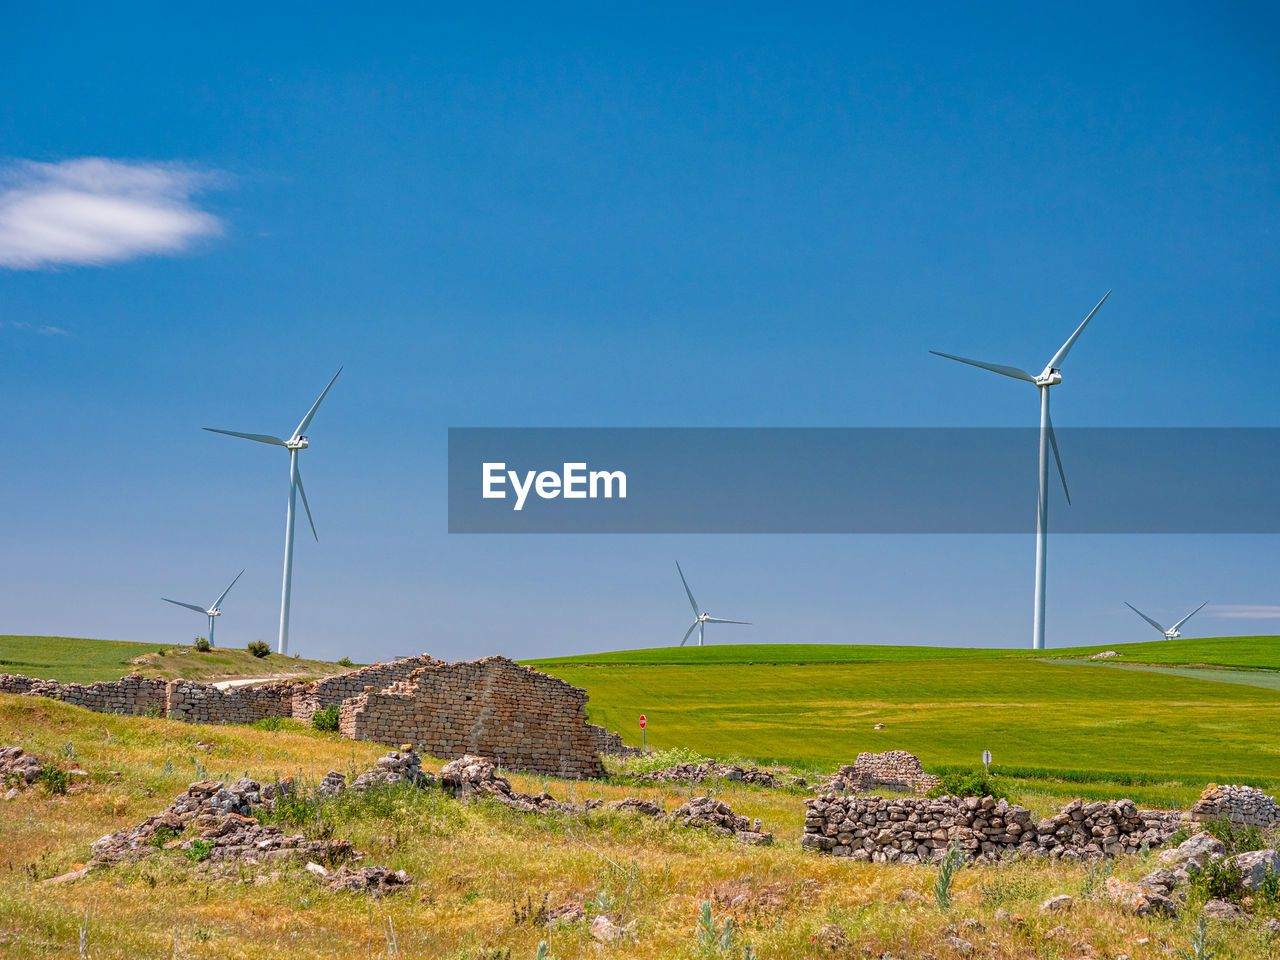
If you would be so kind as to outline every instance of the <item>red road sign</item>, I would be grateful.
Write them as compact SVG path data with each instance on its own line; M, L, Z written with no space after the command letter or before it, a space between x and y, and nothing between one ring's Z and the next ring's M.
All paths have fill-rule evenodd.
M646 727L647 721L645 715L642 714L639 719L639 724L642 730Z

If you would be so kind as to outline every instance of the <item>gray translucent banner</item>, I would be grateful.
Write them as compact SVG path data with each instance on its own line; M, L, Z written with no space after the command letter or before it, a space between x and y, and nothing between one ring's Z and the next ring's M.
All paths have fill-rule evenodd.
M450 428L449 437L448 530L453 533L1022 533L1036 530L1039 430L1016 428ZM1052 455L1049 451L1049 530L1066 533L1280 533L1280 428L1058 428L1056 434L1072 502L1067 503Z

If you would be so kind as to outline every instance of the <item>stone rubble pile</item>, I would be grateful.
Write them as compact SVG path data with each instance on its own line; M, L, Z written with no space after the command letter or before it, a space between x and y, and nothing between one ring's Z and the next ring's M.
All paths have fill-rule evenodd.
M286 835L278 826L261 824L252 814L257 807L269 808L277 797L292 790L291 780L263 785L243 777L232 785L210 780L195 782L164 811L147 818L138 825L101 838L92 844L93 866L148 856L163 848L193 849L196 839L209 845L208 859L253 861L298 858L338 860L350 855L352 846L345 840L311 841L300 835Z
M1097 802L1072 801L1057 814L1035 822L1029 809L991 798L898 798L840 796L829 793L805 800L807 810L802 846L808 849L874 862L922 863L940 859L954 842L972 858L993 861L1012 854L1043 855L1053 858L1084 859L1113 856L1146 846L1156 848L1177 830L1177 814L1140 810L1130 801Z
M613 756L625 758L643 756L647 751L625 744L621 735L602 726L591 724L587 724L588 729L595 742L597 753L603 756Z
M42 767L41 761L35 756L25 753L22 748L15 746L0 746L0 785L7 789L6 799L11 799L18 794L20 789L38 780Z
M736 765L722 764L710 760L699 763L678 764L636 776L637 782L654 783L700 783L709 779L721 779L776 788L782 786L806 786L804 778L789 776L784 784L782 775L758 768L744 768Z
M1195 823L1202 823L1221 818L1227 819L1236 827L1248 826L1267 828L1280 822L1280 804L1260 790L1249 786L1233 785L1210 785L1188 812L1188 819Z
M343 863L336 871L327 871L312 862L307 867L308 871L317 875L329 889L361 893L366 893L375 898L393 892L400 887L411 884L414 880L403 870L392 871L387 867L378 865L355 868Z
M676 810L672 815L674 821L682 826L709 830L717 836L735 836L742 842L754 844L770 844L774 838L772 834L762 832L760 820L751 821L745 816L735 815L728 804L712 797L702 797L693 799Z
M926 793L941 782L936 776L925 773L918 757L906 751L895 750L881 753L860 753L853 765L843 765L824 782L815 786L815 791L820 794L834 793L839 794L870 793L887 790L902 792Z

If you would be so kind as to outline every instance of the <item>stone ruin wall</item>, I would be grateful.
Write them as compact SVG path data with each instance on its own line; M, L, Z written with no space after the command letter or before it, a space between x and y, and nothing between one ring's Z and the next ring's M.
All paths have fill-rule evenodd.
M166 681L146 678L134 673L115 681L99 681L88 684L70 683L5 674L0 676L0 692L47 697L65 702L97 712L121 715L144 715L151 711L163 715L166 709Z
M418 656L402 658L385 663L379 663L346 673L310 682L296 692L293 698L292 717L308 722L316 711L333 706L340 706L344 700L359 695L371 686L376 690L384 690L396 681L407 680L414 670L443 662L425 654Z
M1221 818L1228 820L1236 827L1247 827L1268 828L1280 821L1280 804L1260 790L1249 786L1231 785L1210 785L1188 812L1188 819L1196 823L1202 823Z
M597 754L627 758L644 755L642 749L625 744L621 735L602 726L588 723L587 728L594 742Z
M430 755L450 758L468 754L490 757L507 767L558 776L595 777L604 774L595 741L586 724L586 692L556 678L519 665L504 657L490 657L468 662L436 663L416 670L407 681L398 681L380 693L371 689L342 703L339 728L343 736L387 744L411 743Z
M865 794L879 791L910 792L924 794L940 783L939 777L925 773L918 757L906 751L894 750L881 753L860 753L854 764L841 766L826 782L823 787L824 792Z
M167 683L167 715L172 719L188 722L212 724L248 724L270 717L292 717L295 684L287 682L240 686L222 690L210 684L186 680L174 680Z
M1084 802L1076 799L1053 816L1036 821L1028 809L991 798L898 798L840 796L831 793L804 800L807 809L802 847L852 859L877 862L926 863L940 859L953 841L974 859L997 860L1015 854L1074 859L1109 857L1162 845L1178 828L1181 815L1164 811L1140 810L1130 800Z

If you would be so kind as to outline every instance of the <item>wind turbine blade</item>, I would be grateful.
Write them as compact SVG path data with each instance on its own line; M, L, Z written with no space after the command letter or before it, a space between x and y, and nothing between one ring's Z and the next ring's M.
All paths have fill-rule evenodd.
M750 625L752 623L748 621L740 621L708 617L705 622L713 623L736 624Z
M207 611L205 608L195 605L165 598L160 598L167 602L198 612L207 616Z
M1048 434L1067 502L1071 502L1066 480L1063 466L1051 419L1046 415L1048 430Z
M1024 370L1015 367L990 363L966 358L937 351L929 350L931 354L950 359L987 370L1016 379L1034 383L1036 379Z
M308 517L309 522L313 531L313 536L318 542L318 537L303 485L300 471L300 467L296 472L298 492L301 494L302 501Z
M251 440L272 445L285 446L285 441L277 437L266 435L244 433L213 428L204 427L203 429L207 431Z
M697 603L693 596L677 560L677 568L679 573L687 595L696 617L700 615Z
M1158 623L1134 607L1126 601L1125 604L1127 606L1141 617L1164 636L1165 629Z
M680 646L684 646L693 632L698 626L700 621L695 620L680 643Z
M1059 368L1076 341L1095 314L1109 296L1112 291L1108 291L1048 363L1048 368Z
M340 367L338 372L334 376L299 424L293 435L294 438L300 437L308 427L318 408L335 381L342 371L343 367Z
M1203 608L1207 604L1207 600L1190 613L1174 624L1170 629L1173 630L1177 630L1183 624Z
M209 609L216 610L220 608L220 604L243 573L245 571L242 569L215 602Z

